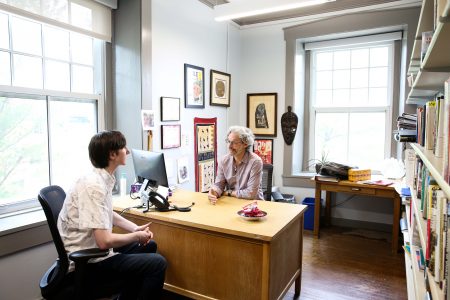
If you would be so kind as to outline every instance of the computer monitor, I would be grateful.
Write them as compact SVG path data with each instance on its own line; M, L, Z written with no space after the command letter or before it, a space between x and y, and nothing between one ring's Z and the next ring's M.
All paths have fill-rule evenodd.
M133 161L133 163L136 177L141 184L145 179L149 179L150 185L155 187L159 186L163 186L168 187L168 182L165 164L164 155L163 153L153 152L143 150L131 149Z

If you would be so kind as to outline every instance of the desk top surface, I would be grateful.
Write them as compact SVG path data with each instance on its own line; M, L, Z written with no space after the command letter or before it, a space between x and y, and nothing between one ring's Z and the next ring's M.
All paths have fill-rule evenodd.
M298 204L281 203L266 201L258 201L258 208L263 211L267 212L267 216L260 220L254 221L245 220L236 213L243 207L255 200L237 199L233 197L220 197L216 205L210 204L206 193L201 193L182 190L176 190L169 199L171 203L180 207L188 206L195 202L190 212L180 212L176 211L164 212L151 211L146 213L142 213L142 209L131 209L127 212L137 217L146 217L155 220L163 221L216 232L235 235L267 241L271 240L289 224L300 218L306 209L306 206ZM140 200L134 200L127 196L125 197L114 197L113 204L115 211L119 212L126 208L138 205Z

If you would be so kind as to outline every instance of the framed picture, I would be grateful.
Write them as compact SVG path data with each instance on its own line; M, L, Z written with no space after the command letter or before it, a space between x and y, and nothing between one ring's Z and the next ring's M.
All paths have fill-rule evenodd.
M276 137L277 133L277 93L262 93L258 94L247 94L247 126L252 130L255 135L259 136L272 137Z
M187 64L184 64L184 72L185 86L184 84L185 106L187 108L204 108L205 104L204 93L204 68Z
M154 127L155 119L153 110L141 110L141 119L143 130L152 130Z
M161 121L179 121L180 119L180 98L166 97L161 97Z
M254 153L256 153L262 160L264 164L273 164L273 139L255 139L253 147Z
M226 73L214 70L210 70L210 105L219 106L230 107L230 99L231 79L231 75Z
M175 148L181 147L181 125L177 124L178 125L161 125L161 141L162 149L166 149Z

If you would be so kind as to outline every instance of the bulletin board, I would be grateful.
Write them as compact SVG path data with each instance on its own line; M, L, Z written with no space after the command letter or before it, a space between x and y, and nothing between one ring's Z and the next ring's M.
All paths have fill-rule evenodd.
M194 118L195 153L195 166L196 192L208 192L214 182L217 168L217 118Z

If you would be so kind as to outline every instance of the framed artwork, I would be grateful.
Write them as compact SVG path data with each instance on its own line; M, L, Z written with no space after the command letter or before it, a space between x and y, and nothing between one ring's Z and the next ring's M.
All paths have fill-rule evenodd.
M254 153L256 153L262 160L264 164L273 164L273 139L255 139L253 147Z
M217 165L217 131L216 133L217 125L217 118L212 118L208 119L204 118L194 118L195 153L195 169L196 191L199 192L208 192L214 182Z
M231 79L231 75L226 73L214 70L210 70L210 105L219 106L230 107L230 99Z
M186 108L205 108L204 85L204 68L187 64L184 64L184 77L185 81L184 85L185 105Z
M161 141L162 149L166 149L175 148L181 147L181 125L177 124L178 125L161 125Z
M262 93L258 94L247 94L247 126L252 130L255 135L259 136L272 137L276 137L277 133L277 93Z
M141 110L141 119L143 130L150 130L154 129L155 118L153 110Z
M180 98L166 97L161 97L161 121L179 121L180 119Z

